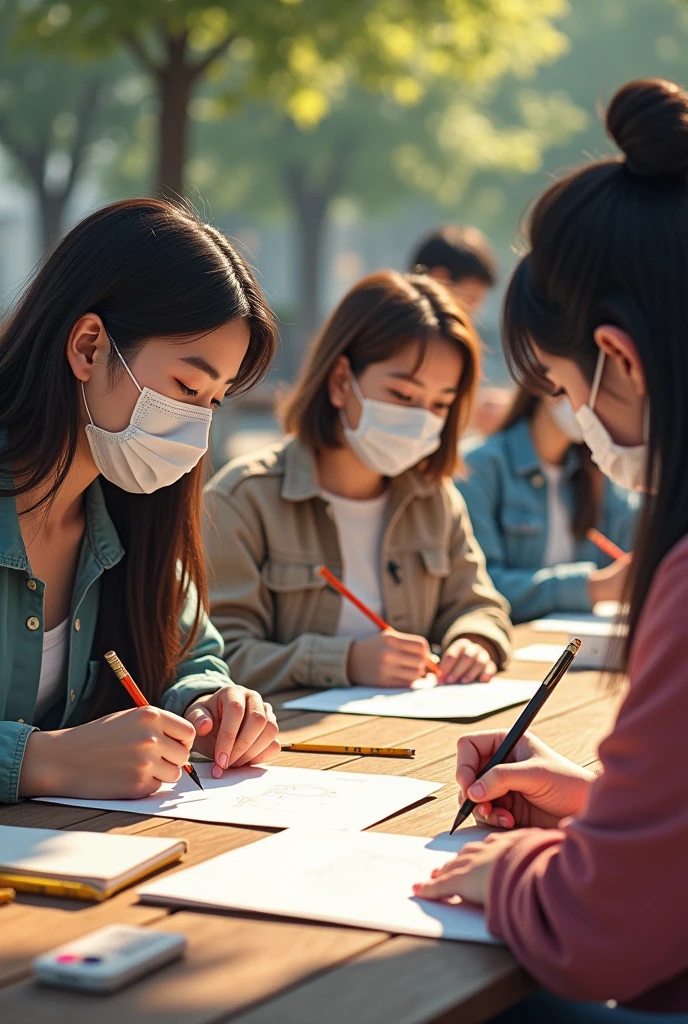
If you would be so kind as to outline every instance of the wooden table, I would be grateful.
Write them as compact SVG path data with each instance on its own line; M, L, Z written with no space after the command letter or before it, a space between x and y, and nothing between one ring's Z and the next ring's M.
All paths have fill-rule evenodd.
M419 1024L454 1021L469 1024L485 1021L532 990L532 983L504 948L398 936L374 931L235 914L171 911L139 904L131 889L100 905L19 894L16 903L0 908L0 1021L4 1024L215 1024L226 1021L247 1024ZM284 753L274 763L288 766L400 774L445 782L436 795L376 826L374 830L431 837L449 826L456 810L455 753L457 738L477 726L437 722L279 711L283 742L323 739L334 744L413 745L418 752L414 761ZM35 987L30 979L30 960L39 953L110 922L137 924L164 931L185 932L189 949L185 959L108 998L78 995ZM267 831L36 803L0 807L0 824L169 836L188 839L187 866L264 837ZM607 692L597 672L572 672L554 693L537 722L535 733L581 765L594 765L598 742L611 728L619 700ZM542 677L544 666L514 662L508 674L528 678ZM481 721L479 728L504 727L514 722L513 708ZM517 629L518 647L536 639L527 628ZM276 707L294 694L284 694Z

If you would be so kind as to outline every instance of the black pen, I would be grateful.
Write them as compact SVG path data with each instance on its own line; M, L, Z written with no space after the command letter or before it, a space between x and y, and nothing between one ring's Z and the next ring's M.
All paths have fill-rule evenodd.
M568 670L582 643L581 639L574 639L567 646L560 657L548 673L540 686L492 757L477 775L476 781L494 767L505 762L517 743L521 739L543 705ZM450 832L451 835L463 821L467 819L477 804L468 797L461 805Z

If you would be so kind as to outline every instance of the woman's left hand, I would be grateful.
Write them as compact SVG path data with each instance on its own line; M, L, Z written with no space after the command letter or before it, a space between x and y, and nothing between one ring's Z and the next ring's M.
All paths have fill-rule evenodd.
M452 642L444 653L439 664L439 684L487 682L497 673L496 659L498 654L490 641L481 637L464 636Z
M212 694L202 696L189 706L184 716L196 729L196 738L193 749L215 761L211 772L214 778L222 778L223 770L231 767L235 768L269 759L279 753L278 726L271 704L265 702L257 692L235 685L222 687Z
M442 900L457 896L476 904L482 905L486 903L490 879L495 862L502 856L508 846L518 840L519 832L492 832L481 842L470 842L465 845L457 856L432 872L430 881L414 884L413 889L414 895L420 898Z

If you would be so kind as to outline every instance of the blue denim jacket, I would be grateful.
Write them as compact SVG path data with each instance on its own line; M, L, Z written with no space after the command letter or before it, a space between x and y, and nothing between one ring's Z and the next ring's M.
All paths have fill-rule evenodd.
M575 541L575 562L543 568L548 526L547 481L541 469L532 441L528 422L523 419L509 429L491 436L464 455L469 475L457 484L466 501L476 538L485 555L488 571L496 587L511 604L512 620L517 623L555 612L590 611L587 581L590 571L609 564L611 560L588 540ZM632 550L636 515L640 498L606 480L598 528L625 551ZM580 465L578 451L572 445L563 466L562 495L573 516L574 496L571 478Z
M0 803L17 802L20 771L27 739L31 732L42 660L44 583L33 576L23 541L14 498L0 498ZM91 652L98 613L101 575L122 559L124 552L114 526L108 514L100 485L97 479L86 492L86 529L79 558L69 617L69 654L63 706L55 725L61 729L83 722L83 711L97 684L99 662L92 660ZM231 683L222 655L223 646L220 635L206 617L195 645L184 662L177 667L177 680L162 696L161 707L181 715L196 698ZM191 627L196 603L190 601L180 623L181 631Z

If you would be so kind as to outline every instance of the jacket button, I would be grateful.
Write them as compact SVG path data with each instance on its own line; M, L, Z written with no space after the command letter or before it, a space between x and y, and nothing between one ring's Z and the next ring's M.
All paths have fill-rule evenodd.
M331 505L327 504L325 508L327 516L331 519L334 519L334 512Z
M76 695L74 690L72 689L70 692L70 703L74 703L76 699Z
M34 616L32 616L27 619L26 624L29 629L33 631L37 630L40 626L40 622L38 618Z
M81 626L80 619L76 618L74 622L74 627L75 631L79 631Z
M35 580L30 578L26 581L27 588L28 587L31 591L35 591L37 588L37 584Z
M25 724L25 720L22 718L20 718L17 720L19 724Z
M532 486L539 489L543 487L545 483L544 477L541 474L537 473L531 477L531 482Z

